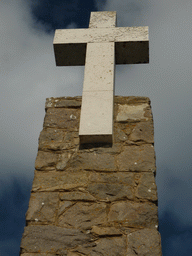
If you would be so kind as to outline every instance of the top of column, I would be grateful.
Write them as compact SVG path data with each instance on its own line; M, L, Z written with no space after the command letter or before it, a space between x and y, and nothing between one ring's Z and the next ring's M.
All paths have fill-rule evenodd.
M91 12L90 22L89 24L89 28L109 28L116 27L116 13L115 11L111 12L108 11L104 12Z

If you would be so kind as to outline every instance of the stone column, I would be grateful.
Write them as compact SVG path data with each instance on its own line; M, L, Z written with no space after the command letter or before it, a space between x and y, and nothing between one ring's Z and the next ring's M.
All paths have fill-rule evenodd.
M39 138L39 146L35 166L35 173L28 210L26 216L26 225L21 243L21 256L74 256L85 255L95 256L106 255L115 256L119 255L136 256L161 256L161 242L158 230L157 191L155 180L156 167L155 162L153 122L149 98L143 97L125 97L115 96L114 117L114 133L113 144L90 144L79 146L79 120L81 105L81 97L48 98L46 102L46 112L43 129Z

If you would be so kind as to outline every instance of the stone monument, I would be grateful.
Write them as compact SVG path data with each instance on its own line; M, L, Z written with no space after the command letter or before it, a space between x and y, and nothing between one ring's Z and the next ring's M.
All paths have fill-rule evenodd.
M129 97L113 96L114 78L114 63L131 63L148 62L148 28L115 28L115 20L116 14L112 12L97 12L91 14L89 29L77 30L58 30L55 35L54 46L57 65L85 65L85 77L83 93L83 97L70 97L50 98L46 100L46 113L43 128L39 138L39 146L35 166L35 173L28 210L26 216L26 225L21 243L20 256L27 256L101 256L119 256L161 256L161 241L158 226L157 190L155 182L155 175L156 171L154 145L154 131L150 100L146 97ZM93 76L89 74L93 71Z

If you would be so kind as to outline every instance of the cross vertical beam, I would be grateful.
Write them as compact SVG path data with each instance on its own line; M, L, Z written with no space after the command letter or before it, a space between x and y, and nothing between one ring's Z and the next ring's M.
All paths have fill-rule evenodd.
M112 143L113 125L113 108L114 86L115 53L115 42L100 42L98 43L88 43L87 45L85 65L83 91L79 133L81 143L88 143L101 142ZM105 28L115 27L116 23L116 13L107 12L103 13L93 12L95 13L91 13L89 28Z

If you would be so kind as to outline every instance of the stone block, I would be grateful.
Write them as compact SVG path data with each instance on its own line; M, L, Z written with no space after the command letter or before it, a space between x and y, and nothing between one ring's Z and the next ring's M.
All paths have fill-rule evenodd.
M54 223L56 215L56 209L58 205L59 199L58 193L52 193L42 192L40 193L32 193L30 198L29 207L26 216L26 220L34 223L39 225L41 223L47 224Z
M79 246L74 250L72 250L78 254L76 255L83 255L98 256L102 255L109 256L122 256L126 255L126 241L125 237L109 237L111 238L105 237L107 238L102 238L96 241L95 242L93 247L93 245L88 246L84 245L85 246Z
M145 199L153 201L157 201L157 187L155 182L155 178L153 173L145 173L142 175L136 190L136 196L141 199Z
M124 184L109 184L111 183L105 184L101 183L98 183L94 184L89 184L87 188L87 191L96 198L97 198L98 201L108 201L106 202L112 201L129 199L133 199L134 195L133 194L133 188Z
M125 255L126 251L126 241L125 237L114 237L112 238L104 238L99 240L96 244L97 244L92 253L90 253L94 256L99 255L112 256L116 256Z
M58 158L58 161L56 165L56 170L61 171L65 170L67 168L68 164L68 161L69 163L71 156L72 158L72 154L68 152L62 154L60 154Z
M117 170L115 162L114 156L110 154L104 154L106 153L100 154L95 153L97 152L93 152L89 153L79 153L72 158L70 162L70 166L75 169L77 170L82 169L86 170L105 171L115 171Z
M91 172L90 175L90 180L91 184L94 183L99 183L116 184L120 184L124 185L131 186L133 187L135 184L135 174L133 173L120 172L114 173L96 172Z
M44 127L49 128L58 128L63 129L69 131L78 131L79 129L79 122L80 110L76 109L58 108L48 108L46 113L44 123Z
M103 227L93 226L91 230L91 233L98 236L102 237L105 236L103 237L110 236L108 237L113 236L122 236L123 233L118 229L114 227Z
M118 105L118 109L116 119L117 122L131 122L148 121L149 119L149 118L145 116L145 111L148 106L148 104L146 103L142 104L134 105Z
M140 122L136 124L130 135L129 140L139 143L154 143L154 130L153 123L151 122Z
M90 229L94 225L100 225L107 222L107 215L106 208L107 208L106 204L102 203L90 203L86 202L86 203L77 202L77 203L73 205L68 209L60 216L59 217L58 224L59 226L85 229Z
M158 224L157 207L155 204L143 203L124 201L125 202L121 202L113 203L111 207L110 208L109 214L108 216L109 222L116 223L123 226L128 227L132 227L139 228L146 227L155 228Z
M52 129L48 128L41 131L39 139L39 150L45 150L43 151L50 150L55 150L53 151L59 150L61 149L61 145L64 139L64 136L65 134L63 130L51 128Z
M24 233L23 236L21 243L21 252L24 253L47 253L66 255L69 248L74 248L81 244L88 243L91 239L90 235L85 234L78 230L70 228L70 229L53 226L49 225L51 226L29 226L25 227Z
M64 150L68 150L73 149L78 150L79 148L79 135L77 131L75 132L67 132L65 135L63 143L61 145L61 149Z
M135 96L126 96L128 97L122 96L115 96L114 101L115 105L118 106L119 104L122 105L133 105L144 104L148 104L150 107L150 99L148 97L144 97L140 96L141 97Z
M122 171L131 171L150 172L155 172L156 168L155 161L155 154L153 145L147 144L143 145L137 146L128 146L124 147L122 152L117 158L119 166L119 170Z
M75 202L67 201L60 201L59 203L58 216L62 215L63 213L73 205L75 204Z
M51 192L64 191L84 186L88 183L88 179L89 173L85 171L81 171L67 170L69 171L61 172L51 172L43 173L36 171L35 174L32 189L33 192L41 191L42 192Z
M96 198L90 194L88 193L76 191L71 191L73 192L66 192L60 193L60 200L65 201L63 200L70 201L86 201L84 202L92 201L96 201Z
M37 157L35 163L35 168L38 170L53 170L55 169L55 165L56 165L59 155L55 153L49 152L38 151Z
M42 151L58 151L75 149L79 148L79 137L78 132L67 132L61 129L53 128L44 128L40 134L39 141L39 150Z
M47 98L46 101L45 105L45 109L50 108L80 108L81 106L81 97L59 97L55 98L51 97L52 98Z
M127 238L128 244L128 248L127 255L134 256L138 256L136 255L143 256L162 256L161 247L161 240L160 235L158 231L153 229L142 229L128 235Z
M114 126L114 143L122 143L128 140L128 138L133 128L131 124L119 123L115 123Z

